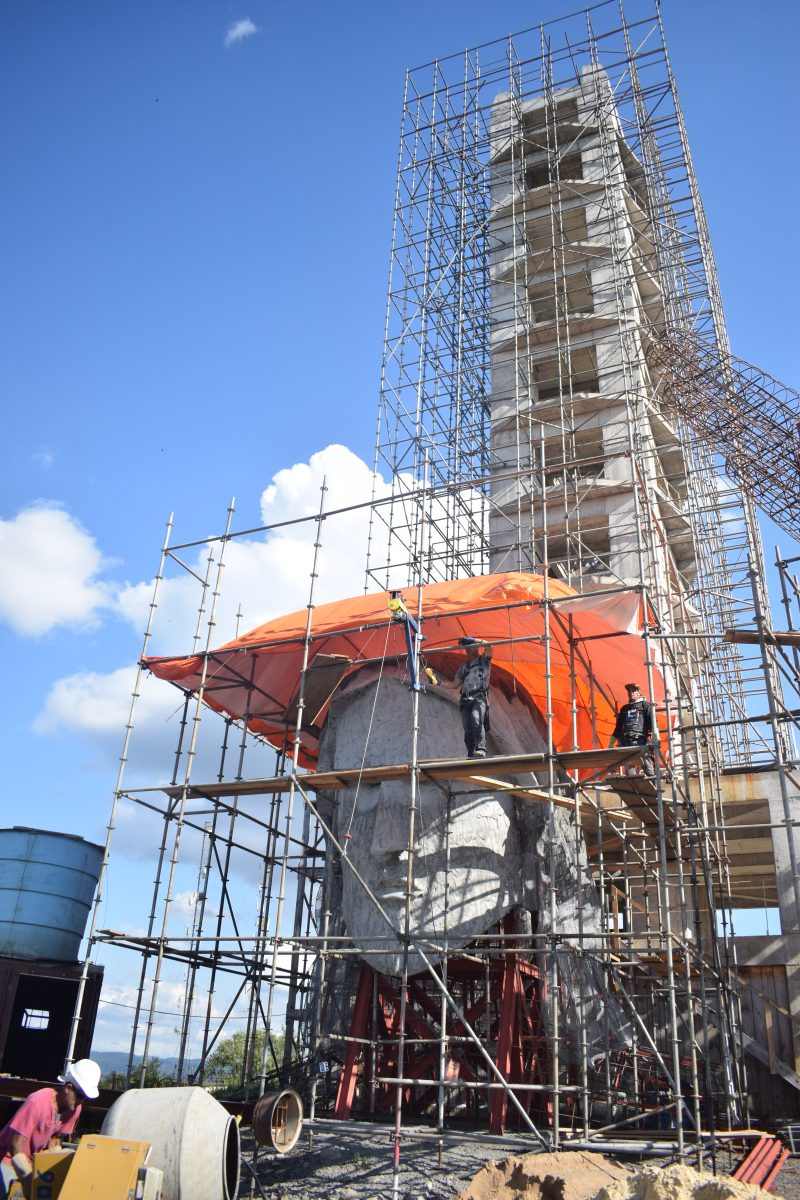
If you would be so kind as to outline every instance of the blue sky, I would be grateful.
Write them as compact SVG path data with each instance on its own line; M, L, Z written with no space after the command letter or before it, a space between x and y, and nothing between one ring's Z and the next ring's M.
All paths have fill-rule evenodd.
M474 0L408 0L401 6L368 2L234 5L203 0L109 4L101 0L6 0L0 7L0 93L4 236L0 376L5 422L0 473L0 634L6 678L2 744L6 822L62 828L102 841L121 740L129 668L140 652L144 602L168 515L174 509L179 541L222 529L229 497L237 496L236 528L316 503L319 473L328 466L345 501L372 461L399 122L405 69L559 15L573 7L567 1L479 3ZM665 0L663 17L717 259L734 352L798 386L798 83L799 7L793 3ZM279 596L281 608L304 602L286 579L292 546L255 553L243 607L248 625ZM189 645L191 608L178 597L166 606L173 651ZM346 539L334 547L333 575L348 560ZM362 461L338 451L305 463L336 443Z

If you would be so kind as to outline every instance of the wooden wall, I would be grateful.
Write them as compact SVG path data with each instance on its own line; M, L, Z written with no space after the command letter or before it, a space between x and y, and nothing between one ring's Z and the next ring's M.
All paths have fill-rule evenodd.
M740 965L742 1017L743 1030L761 1047L758 1056L752 1051L744 1054L751 1115L757 1122L796 1120L800 1119L800 1091L781 1074L781 1067L795 1071L795 1042L800 1048L800 1029L796 1029L793 1042L785 966L779 965L758 967Z

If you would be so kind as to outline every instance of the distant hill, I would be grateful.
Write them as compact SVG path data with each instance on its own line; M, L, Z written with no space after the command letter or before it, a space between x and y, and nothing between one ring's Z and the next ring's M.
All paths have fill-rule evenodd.
M92 1049L91 1057L100 1065L103 1075L107 1076L113 1073L124 1075L127 1068L128 1058L128 1051L105 1051ZM165 1057L157 1056L162 1070L166 1073L176 1073L178 1062L177 1057ZM188 1060L188 1066L191 1071L197 1066L198 1059ZM134 1057L134 1065L138 1065L141 1061L141 1054Z

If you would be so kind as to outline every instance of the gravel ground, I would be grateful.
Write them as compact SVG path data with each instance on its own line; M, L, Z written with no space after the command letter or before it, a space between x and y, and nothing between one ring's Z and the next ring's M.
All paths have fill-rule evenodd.
M294 1150L288 1156L266 1156L258 1162L258 1176L265 1195L274 1200L390 1200L392 1193L393 1127L363 1122L338 1122L317 1120L309 1138L306 1128ZM535 1148L530 1139L518 1136L492 1137L484 1133L445 1135L441 1149L435 1132L427 1127L403 1127L400 1158L400 1197L404 1200L450 1200L460 1192L487 1160L528 1153ZM247 1197L251 1195L245 1170L239 1196ZM253 1151L248 1131L243 1131L243 1149Z
M800 1200L800 1156L788 1158L781 1167L772 1186L769 1190L772 1194L785 1200ZM730 1171L734 1168L740 1157L737 1153L736 1159L726 1164L722 1158L718 1163L718 1171Z
M773 1186L770 1190L777 1196L782 1197L786 1200L800 1200L800 1156L789 1158L780 1169Z
M271 1200L392 1200L393 1127L362 1122L316 1121L312 1129L307 1124L295 1149L284 1157L262 1150L256 1166L261 1191L252 1183L249 1172L243 1169L239 1198L264 1196ZM400 1200L452 1200L487 1160L528 1153L534 1148L528 1139L520 1137L493 1138L483 1134L445 1136L441 1150L436 1133L426 1127L404 1127L400 1159ZM781 1168L772 1191L786 1200L800 1200L800 1158L792 1158ZM253 1143L251 1130L242 1130L243 1155L252 1163ZM633 1168L635 1160L626 1158L625 1163ZM717 1169L728 1169L722 1161Z
M286 1156L266 1155L257 1162L258 1177L265 1194L271 1200L378 1200L388 1200L392 1194L393 1126L359 1122L344 1122L316 1121L312 1131L306 1126L296 1147ZM477 1134L474 1140L446 1137L441 1152L436 1134L426 1127L406 1127L403 1132L400 1156L400 1195L408 1200L449 1200L461 1190L487 1159L528 1152L532 1148L529 1141L520 1138L496 1139ZM252 1154L250 1131L242 1131L243 1152ZM239 1196L250 1196L248 1172L244 1171Z

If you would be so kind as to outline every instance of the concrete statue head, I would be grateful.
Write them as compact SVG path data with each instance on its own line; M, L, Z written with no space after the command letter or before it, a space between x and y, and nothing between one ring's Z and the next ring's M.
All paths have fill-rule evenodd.
M437 947L461 948L513 909L535 906L541 883L534 846L542 832L544 809L521 815L521 803L502 791L487 790L473 783L436 783L422 779L418 786L414 844L410 929L433 959L440 957ZM327 808L339 841L345 838L350 861L378 899L395 930L403 930L409 841L410 783L405 779L359 785L329 795ZM411 760L413 696L407 684L397 675L384 676L379 685L374 673L364 671L333 701L320 744L319 770L404 763ZM402 947L353 873L344 866L334 886L341 888L341 912L347 932L368 963L386 975L401 972ZM463 731L455 694L431 689L420 697L418 759L463 758ZM487 755L543 751L545 743L531 712L523 702L492 689L491 728L487 736ZM411 953L410 971L422 969L420 956Z
M466 781L434 782L422 778L418 785L412 867L409 973L425 968L415 943L433 963L491 929L511 910L534 914L538 933L582 934L585 951L601 927L599 898L587 864L586 851L568 810L555 807L550 821L546 804ZM337 854L328 854L326 906L338 931L348 936L364 961L385 976L402 973L403 951L398 933L404 931L411 787L408 778L350 787L320 797L321 810L353 866L382 906L389 924L357 878ZM411 761L413 695L398 671L382 674L367 669L352 677L332 702L320 743L319 771L400 764ZM419 697L418 759L464 759L463 732L456 694L433 688ZM543 752L546 741L528 704L493 685L490 704L491 727L487 734L487 756ZM591 1049L602 1044L601 1029L609 1022L602 997L602 978L581 956L559 950L562 974L574 989L588 988L592 994L592 1033L587 1040ZM567 1034L577 1044L580 1014L572 1002L564 1015ZM516 784L538 786L535 776L515 780ZM611 1023L622 1028L618 1014Z

